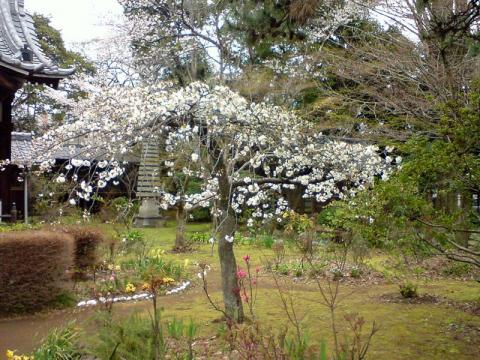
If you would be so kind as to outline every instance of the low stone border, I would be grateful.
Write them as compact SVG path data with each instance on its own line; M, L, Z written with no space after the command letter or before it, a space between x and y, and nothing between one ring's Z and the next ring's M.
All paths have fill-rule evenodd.
M77 304L77 307L82 307L95 306L101 304L122 302L137 301L141 301L148 300L152 298L152 294L146 293L141 293L129 296L124 295L111 298L100 297L99 299L94 299L82 301ZM166 292L166 295L171 295L183 292L191 285L191 281L185 281L179 286Z

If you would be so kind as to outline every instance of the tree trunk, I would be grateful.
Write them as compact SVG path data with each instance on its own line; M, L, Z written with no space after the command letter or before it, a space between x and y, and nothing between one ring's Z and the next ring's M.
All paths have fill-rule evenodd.
M235 228L235 218L230 214L228 214L228 210L223 210L227 212L226 217L221 217L218 232L219 233L218 248L221 270L221 276L223 296L225 311L228 317L232 320L238 322L243 322L244 316L242 301L240 295L240 290L237 277L237 266L233 248L233 242L228 242L225 238L228 236L234 236Z
M223 297L226 315L230 320L241 323L244 319L244 314L237 276L237 266L233 248L233 242L226 241L226 237L234 237L236 225L235 215L230 206L230 195L231 190L229 180L227 176L219 176L219 188L220 198L217 207L220 213L217 226L218 234L218 250L221 269L221 276Z
M180 250L180 251L185 249L185 232L187 217L187 213L184 208L182 204L177 207L176 215L177 227L176 226L175 250Z

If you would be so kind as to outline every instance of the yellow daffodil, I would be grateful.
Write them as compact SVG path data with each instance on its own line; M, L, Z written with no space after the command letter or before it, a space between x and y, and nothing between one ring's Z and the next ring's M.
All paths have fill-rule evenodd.
M151 287L149 283L144 283L142 286L142 290L145 291L151 290L150 289Z
M189 264L189 259L185 259L184 262L184 267L187 267Z
M33 356L21 355L15 355L15 351L9 350L7 350L6 353L7 360L34 360L34 358Z
M153 257L158 257L165 254L165 250L159 249L154 249L150 251L150 255Z
M175 280L174 279L169 277L166 277L162 279L164 283L164 284L169 285L175 283Z
M125 292L128 293L134 293L136 292L136 288L132 283L128 283L125 288Z

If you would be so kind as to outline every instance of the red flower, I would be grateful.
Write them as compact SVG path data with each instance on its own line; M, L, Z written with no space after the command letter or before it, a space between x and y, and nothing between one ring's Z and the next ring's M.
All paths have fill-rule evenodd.
M244 257L243 255L243 260L247 263L249 263L250 259L250 256L249 255L245 255Z
M246 278L248 274L247 273L246 271L240 268L238 268L237 273L237 277L238 279L242 279Z

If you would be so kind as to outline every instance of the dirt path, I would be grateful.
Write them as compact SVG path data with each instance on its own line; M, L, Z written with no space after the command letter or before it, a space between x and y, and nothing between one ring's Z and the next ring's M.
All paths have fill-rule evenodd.
M70 321L74 320L78 321L84 319L88 316L89 311L80 311L76 310L70 310L50 312L26 317L0 320L0 359L4 359L5 353L7 349L17 350L21 353L30 353L48 333L51 329L62 326Z
M52 329L60 327L73 321L81 327L87 326L86 322L94 314L95 308L86 308L82 309L76 308L65 310L48 312L29 316L4 319L0 319L0 360L5 359L5 353L7 349L16 350L22 354L27 354L32 352ZM192 302L204 296L201 286L196 285L181 294L162 297L161 304L165 307L181 304L187 305ZM148 311L151 305L149 301L142 301L138 302L120 303L114 305L114 315L118 315L123 317L137 311ZM218 276L212 276L210 287L213 292L219 290L219 281Z

